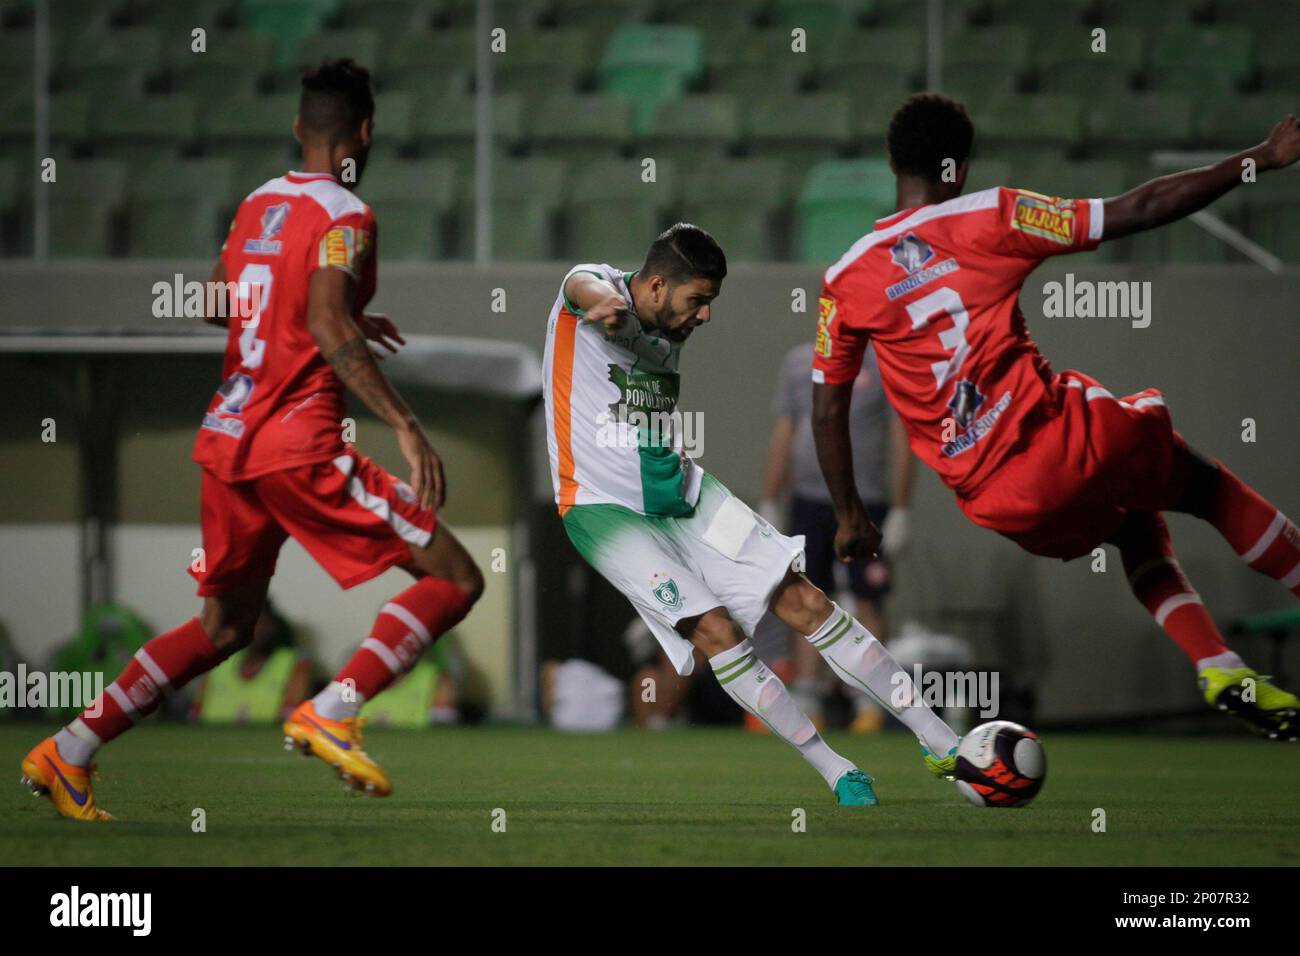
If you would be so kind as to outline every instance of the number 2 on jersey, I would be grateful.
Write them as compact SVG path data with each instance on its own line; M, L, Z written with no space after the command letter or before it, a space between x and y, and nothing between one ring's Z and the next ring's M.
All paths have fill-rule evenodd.
M960 295L950 288L941 288L906 306L914 330L926 325L936 316L946 314L952 318L953 326L939 332L939 339L944 351L953 353L949 360L930 363L936 381L936 390L942 388L945 383L957 375L970 350L965 335L969 322L968 314Z
M239 338L241 364L247 369L256 369L262 364L266 345L265 340L256 338L263 309L268 305L273 277L270 266L262 263L250 263L243 268L238 277L239 315L249 317L241 319L243 330Z

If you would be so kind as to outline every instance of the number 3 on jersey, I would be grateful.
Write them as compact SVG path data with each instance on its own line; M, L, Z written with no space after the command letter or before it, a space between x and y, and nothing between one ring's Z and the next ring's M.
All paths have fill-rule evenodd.
M251 263L242 268L238 280L239 309L237 315L249 317L241 319L243 331L239 338L241 364L248 369L256 369L261 365L266 347L265 340L256 338L263 309L269 304L273 275L269 264Z
M945 352L953 353L949 360L930 363L936 382L936 391L942 388L945 383L956 376L970 351L965 335L969 322L968 314L960 295L952 289L942 288L906 306L914 331L927 324L936 316L946 314L952 318L953 326L939 332L940 342Z

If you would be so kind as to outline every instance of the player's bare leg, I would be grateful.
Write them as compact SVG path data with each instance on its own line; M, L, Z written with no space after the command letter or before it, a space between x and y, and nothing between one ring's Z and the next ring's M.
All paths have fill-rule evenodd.
M296 708L284 724L286 746L321 758L335 770L349 787L376 797L391 793L391 782L382 769L363 749L360 707L409 670L435 640L462 620L483 592L484 580L475 562L447 526L439 522L427 547L411 549L410 560L399 565L416 579L415 583L394 597L381 608L370 634L343 668L320 694Z
M1165 520L1160 514L1130 514L1119 532L1110 539L1119 548L1131 590L1158 623L1195 665L1201 688L1209 705L1234 713L1272 739L1295 740L1300 734L1300 699L1270 683L1269 679L1253 671L1230 649L1176 559Z
M948 776L955 767L957 736L924 702L909 676L896 662L881 642L864 626L832 601L803 575L790 571L774 593L771 609L784 623L804 635L845 683L868 694L915 733L922 747L928 769L937 775Z
M719 684L739 706L762 721L777 735L793 746L823 777L842 805L871 806L878 802L871 787L872 779L824 743L810 719L797 707L781 680L759 660L749 640L724 608L716 607L701 615L678 622L677 630L707 657Z
M190 680L209 670L251 641L254 627L264 605L269 579L261 579L232 589L223 595L205 598L200 616L173 630L150 640L135 653L132 660L97 699L66 727L37 745L22 761L22 780L35 794L48 797L61 815L80 820L111 820L112 816L97 807L91 778L94 756L100 746L120 735L157 708L164 695L183 687Z

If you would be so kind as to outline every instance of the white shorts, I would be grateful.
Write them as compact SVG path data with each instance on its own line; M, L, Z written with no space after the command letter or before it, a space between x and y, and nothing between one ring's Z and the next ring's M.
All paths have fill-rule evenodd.
M792 567L801 572L804 564L804 537L786 537L732 494L716 479L705 473L696 510L688 517L646 516L616 503L572 506L563 519L568 536L583 558L633 603L680 675L689 675L695 667L691 644L674 627L682 619L699 616L716 607L724 607L749 637L767 610L775 589Z

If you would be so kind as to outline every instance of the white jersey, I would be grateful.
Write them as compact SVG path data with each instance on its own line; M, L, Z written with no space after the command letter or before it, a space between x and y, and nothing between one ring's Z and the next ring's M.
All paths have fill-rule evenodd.
M548 320L543 372L548 452L556 502L562 515L575 505L618 504L642 514L682 516L691 513L698 499L702 471L683 451L676 404L679 390L678 362L681 344L644 329L633 313L612 339L606 337L603 325L582 321L582 312L566 300L563 282ZM610 282L632 309L629 281L633 275L604 264L581 264L566 273L565 282L576 272L589 272Z

